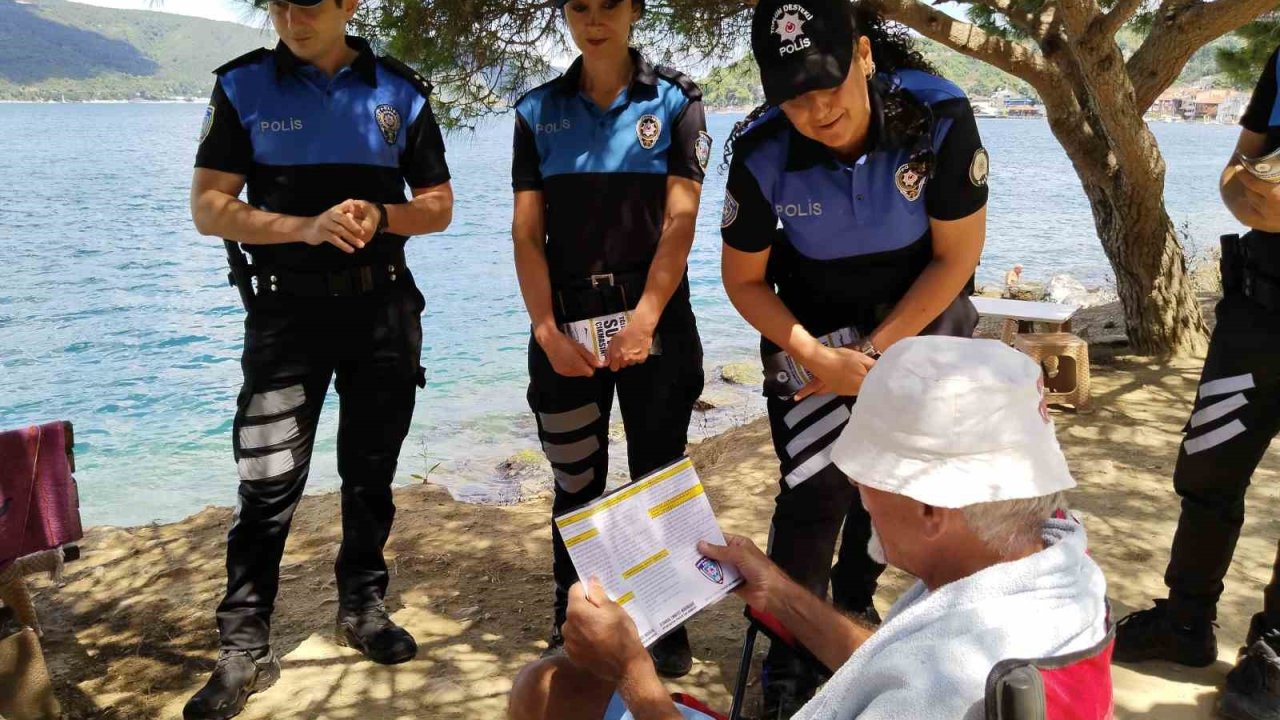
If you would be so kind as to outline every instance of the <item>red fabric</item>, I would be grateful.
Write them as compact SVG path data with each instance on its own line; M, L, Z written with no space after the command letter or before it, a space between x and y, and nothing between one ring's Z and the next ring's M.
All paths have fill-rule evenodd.
M767 613L755 610L748 605L747 616L752 622L758 624L765 631L775 637L784 644L795 649L799 644L796 639L795 635L785 628L777 617Z
M673 701L683 706L703 713L719 720L727 720L727 716L718 713L704 703L689 695L682 693L674 693L672 696Z
M1043 680L1046 712L1045 720L1112 720L1114 716L1111 671L1110 667L1114 644L1114 639L1102 652L1087 659L1056 669L1037 668Z
M79 513L78 495L67 455L67 435L64 423L55 422L49 424L0 433L0 567L20 557L58 547L81 539L83 535Z

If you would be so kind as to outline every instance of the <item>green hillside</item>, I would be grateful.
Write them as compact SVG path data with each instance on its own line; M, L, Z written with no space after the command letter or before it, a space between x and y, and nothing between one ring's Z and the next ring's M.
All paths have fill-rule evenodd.
M59 0L0 0L0 100L109 100L207 96L212 86L211 70L235 56L276 41L272 32L236 24L155 12L102 8Z
M1035 93L1027 83L989 65L965 56L929 39L916 36L916 46L941 75L956 83L970 96L988 95L1002 88L1022 95L1034 97ZM763 102L756 69L751 57L747 56L729 66L717 68L699 82L704 92L707 104L713 107L753 107ZM1181 84L1203 83L1215 87L1227 87L1225 76L1220 75L1214 59L1214 48L1239 42L1235 38L1228 36L1201 48L1190 60L1177 82ZM1137 36L1122 33L1120 40L1121 49L1131 53L1139 44Z

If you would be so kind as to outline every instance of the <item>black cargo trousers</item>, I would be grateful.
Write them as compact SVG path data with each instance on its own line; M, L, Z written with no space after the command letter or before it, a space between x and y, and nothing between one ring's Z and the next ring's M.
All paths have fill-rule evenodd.
M527 398L535 417L543 450L551 465L554 478L553 517L602 496L608 474L610 417L616 390L626 436L629 474L634 481L685 455L692 410L704 387L703 352L692 311L673 298L656 335L662 351L643 362L617 371L597 370L592 377L567 377L557 374L536 340L530 340L528 361L530 380ZM553 521L554 622L557 628L564 624L569 588L579 579L562 538ZM679 322L666 322L668 315Z
M341 297L258 297L249 305L242 361L244 380L233 425L233 447L240 482L236 512L228 536L226 594L216 612L223 650L255 650L268 646L271 615L277 593L279 568L291 521L307 480L317 424L329 385L334 376L340 403L337 444L343 535L335 566L340 606L354 610L374 606L383 601L389 578L383 554L395 513L391 485L414 409L416 389L426 385L419 358L422 344L421 313L426 303L406 270L395 285L364 295Z
M1216 608L1243 524L1246 493L1253 474L1280 428L1280 301L1280 268L1233 267L1226 251L1223 258L1224 295L1216 307L1217 324L1212 335L1192 414L1186 425L1174 475L1174 487L1181 499L1181 511L1165 579L1170 590L1169 607L1172 618L1180 624L1216 620ZM1264 596L1264 611L1269 625L1280 628L1280 584L1275 569ZM1260 273L1248 287L1240 281L1240 272ZM1262 282L1271 284L1270 292L1251 297Z

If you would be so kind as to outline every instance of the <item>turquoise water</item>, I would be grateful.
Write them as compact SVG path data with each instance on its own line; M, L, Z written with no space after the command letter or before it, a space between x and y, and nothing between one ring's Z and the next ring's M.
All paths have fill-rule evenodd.
M231 418L240 378L242 315L235 292L227 286L221 242L198 236L189 224L187 192L203 105L0 105L0 242L6 266L0 288L0 429L63 418L75 422L83 515L88 524L133 524L182 518L206 505L234 503L236 479L230 452ZM499 497L510 491L495 481L494 465L517 450L537 447L524 401L527 319L520 301L510 254L509 123L500 121L447 141L457 200L453 225L447 233L411 240L408 256L426 295L424 362L430 375L401 458L401 482L434 468L430 479L469 497ZM1017 261L1032 279L1067 271L1091 285L1106 283L1110 274L1075 174L1043 121L983 120L979 124L992 157L989 239L979 279L993 282ZM1238 131L1224 126L1162 125L1155 127L1169 166L1168 203L1175 223L1185 223L1198 244L1236 227L1217 199L1216 178ZM689 271L709 368L754 356L755 336L731 308L719 285L718 221L725 177L713 169L708 177ZM338 482L333 454L336 403L330 403L322 420L310 490L332 489ZM732 408L695 419L695 437L759 411L760 403L720 387ZM718 142L726 136L735 116L711 115L708 127Z

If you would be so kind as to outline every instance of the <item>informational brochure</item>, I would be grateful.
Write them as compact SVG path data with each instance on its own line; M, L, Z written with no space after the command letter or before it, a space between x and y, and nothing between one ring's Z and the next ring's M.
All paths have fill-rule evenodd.
M631 312L621 312L584 320L566 323L561 326L563 332L595 355L601 362L607 357L609 345L613 337L625 328L631 316ZM655 335L649 355L662 354L659 339Z
M1259 179L1272 183L1280 183L1280 149L1269 154L1255 158L1251 158L1239 153L1237 155L1245 169Z
M763 364L764 376L764 390L766 394L776 397L791 397L813 379L813 375L799 364L786 351L780 351L764 358ZM860 333L853 327L842 328L817 338L822 345L829 347L845 347L856 343L862 339Z
M692 462L686 458L554 519L584 587L591 576L598 578L610 598L622 606L632 618L646 647L705 607L711 606L743 582L736 569L701 555L696 548L699 540L721 545L726 543Z

